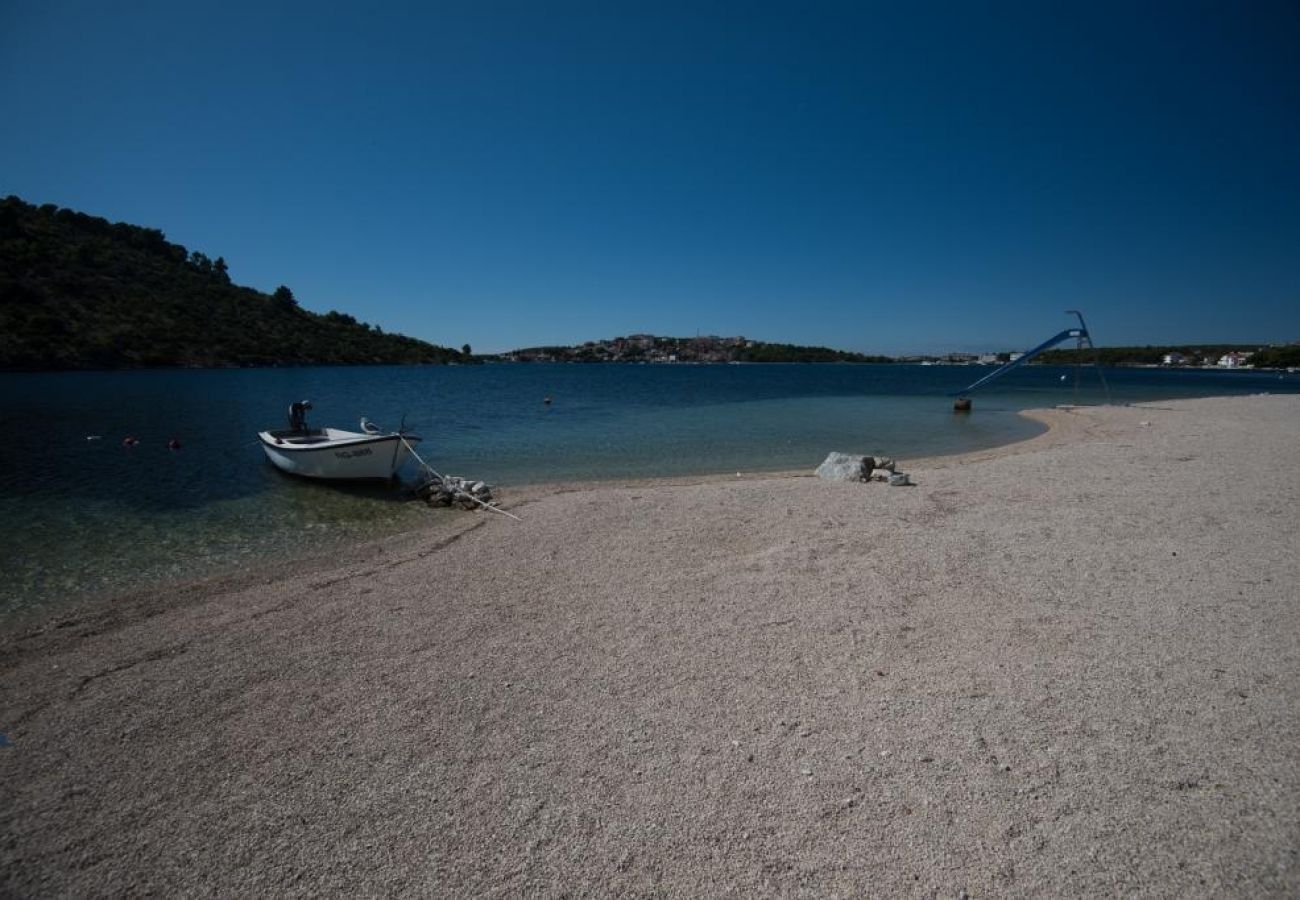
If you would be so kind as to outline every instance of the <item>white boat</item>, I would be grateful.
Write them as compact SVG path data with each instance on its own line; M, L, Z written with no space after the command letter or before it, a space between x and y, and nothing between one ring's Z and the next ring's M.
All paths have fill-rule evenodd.
M289 414L290 428L262 432L257 433L267 456L276 467L287 473L308 478L328 480L382 480L392 478L412 454L413 446L421 440L418 436L401 432L383 432L363 418L360 432L331 428L308 428L304 414L312 407L308 400L292 403Z

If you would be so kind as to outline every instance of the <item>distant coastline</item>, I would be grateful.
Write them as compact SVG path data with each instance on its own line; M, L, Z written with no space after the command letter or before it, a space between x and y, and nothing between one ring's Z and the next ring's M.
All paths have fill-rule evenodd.
M892 357L838 350L821 346L809 346L753 340L741 336L721 337L713 335L688 338L645 334L635 334L572 345L539 346L518 349L481 358L487 361L522 363L557 362L592 363L778 363L893 363Z
M1021 355L1016 351L891 356L835 350L830 348L758 341L739 336L725 337L715 336L678 337L647 334L636 334L569 345L536 346L476 357L480 361L510 363L563 363L728 364L789 362L948 365L995 365L1011 361ZM1222 371L1240 369L1284 369L1300 367L1300 343L1268 346L1231 344L1124 347L1047 351L1030 364L1063 365L1094 363L1111 366Z
M292 290L283 284L270 294L230 282L227 261L168 241L161 230L114 222L50 204L37 206L12 196L0 200L0 327L0 371L26 371L458 364L489 362L534 363L839 363L960 365L1004 363L1018 356L1016 350L895 356L718 335L679 337L641 333L568 345L526 347L499 354L474 354L468 343L456 349L393 333L336 309L320 314L301 308ZM1110 366L1283 369L1300 367L1300 343L1265 345L1220 344L1125 347L1046 351L1033 362L1045 364L1099 363Z

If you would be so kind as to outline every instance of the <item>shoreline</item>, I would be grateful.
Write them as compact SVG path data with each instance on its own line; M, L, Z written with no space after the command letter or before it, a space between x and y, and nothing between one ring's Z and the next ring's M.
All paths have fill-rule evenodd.
M431 522L326 553L308 552L285 559L265 560L247 568L218 573L195 579L166 580L74 601L63 607L13 615L0 621L0 666L18 642L39 640L41 635L73 628L66 637L90 631L95 633L165 612L174 605L201 602L218 595L258 585L268 586L313 572L366 564L383 555L387 546L440 535L455 541L463 530L473 527L478 515L494 515L482 510L470 510L474 517L457 516L455 522ZM815 478L816 463L806 470L745 471L736 475L721 473L582 481L558 481L523 484L510 488L500 506L506 511L559 494L609 489L701 486L792 478ZM1069 406L1018 410L1016 415L1041 423L1046 430L1029 437L981 450L919 458L906 463L913 466L942 467L1030 451L1040 442L1068 440L1070 420L1059 415ZM1052 437L1052 431L1067 428L1067 433Z
M203 588L176 605L167 597L5 642L0 662L0 780L9 796L0 883L12 895L114 893L526 895L1190 895L1289 896L1300 890L1300 610L1293 595L1300 580L1300 395L1264 395L1049 411L1049 432L998 450L903 463L917 487L827 483L808 475L587 487L509 499L525 523L481 513L451 534L418 533L387 541L368 559Z
M372 564L388 553L400 553L406 543L428 539L456 541L464 531L477 527L478 517L494 515L483 510L470 510L471 516L456 516L453 521L432 522L324 553L310 552L284 559L261 561L250 567L189 580L167 580L73 602L66 607L13 616L0 624L0 665L16 650L17 643L39 644L53 632L63 639L102 631L161 614L175 606L204 602L214 597L260 585L268 588L283 581L350 567ZM723 473L584 481L539 482L511 488L500 505L506 512L556 495L604 490L715 486L740 482L797 479L816 480L815 465L806 470L744 471L737 476ZM1030 437L986 449L900 460L900 470L943 469L1028 453L1082 439L1089 433L1075 413L1104 407L1063 405L1016 411L1016 415L1041 423L1046 430ZM1140 408L1144 403L1119 405L1113 408Z

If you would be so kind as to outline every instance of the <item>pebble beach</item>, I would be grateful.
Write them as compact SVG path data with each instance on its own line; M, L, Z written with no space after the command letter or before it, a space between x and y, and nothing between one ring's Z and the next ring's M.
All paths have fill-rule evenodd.
M1050 430L1033 440L965 456L899 461L916 486L823 482L807 474L539 487L502 496L503 506L523 522L481 511L335 557L101 601L0 636L1 893L10 896L395 894L429 896L1296 896L1300 880L1300 395L1231 397L1034 411Z

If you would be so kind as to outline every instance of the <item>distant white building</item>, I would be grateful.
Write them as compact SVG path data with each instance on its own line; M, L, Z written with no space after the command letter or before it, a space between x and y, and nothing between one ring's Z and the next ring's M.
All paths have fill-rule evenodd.
M1183 354L1176 352L1163 355L1162 360L1163 364L1172 366L1183 365L1188 362L1188 358Z
M1218 367L1231 368L1241 367L1247 358L1245 355L1234 352L1221 356L1217 363Z

